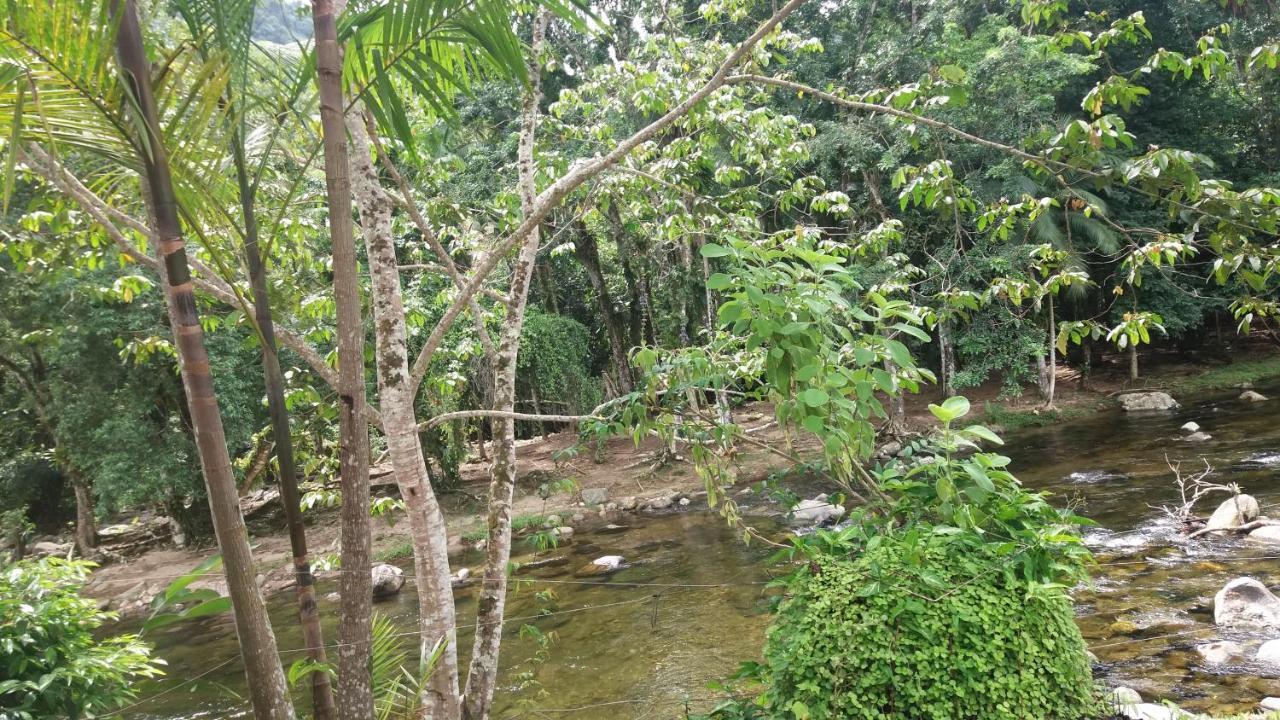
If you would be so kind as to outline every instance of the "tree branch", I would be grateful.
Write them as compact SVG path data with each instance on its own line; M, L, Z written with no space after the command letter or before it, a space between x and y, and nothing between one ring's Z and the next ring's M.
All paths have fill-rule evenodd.
M806 0L789 0L731 53L702 87L659 118L621 142L608 153L590 160L581 160L537 197L530 212L516 229L499 243L473 271L471 277L434 329L413 364L411 379L414 389L420 384L436 350L459 313L465 308L501 260L515 248L521 245L528 236L569 193L617 163L638 146L656 136L725 84L731 70L738 66L761 40L773 31Z

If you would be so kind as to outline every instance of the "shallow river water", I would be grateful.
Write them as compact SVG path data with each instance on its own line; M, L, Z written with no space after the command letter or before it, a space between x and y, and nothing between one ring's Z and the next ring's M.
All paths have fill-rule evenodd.
M1100 524L1086 534L1099 562L1093 582L1076 590L1078 623L1098 660L1095 672L1104 683L1130 685L1148 698L1168 698L1191 710L1223 712L1250 710L1262 696L1280 695L1280 673L1248 664L1207 669L1194 652L1194 645L1221 637L1241 641L1249 651L1270 637L1220 632L1212 623L1212 596L1231 579L1248 574L1273 587L1280 581L1280 546L1256 546L1235 539L1182 543L1158 507L1178 497L1164 459L1183 462L1184 471L1201 468L1207 458L1219 482L1237 482L1273 515L1280 515L1280 387L1259 388L1277 400L1251 406L1237 401L1233 394L1185 405L1175 413L1140 415L1106 412L1073 422L1009 434L1005 450L1024 484L1051 492ZM565 562L520 574L527 581L510 597L497 716L505 718L677 718L685 706L705 710L715 696L705 685L734 671L742 660L757 658L767 621L765 550L743 544L715 514L688 511L666 516L629 519L625 532L584 532L539 558L564 556ZM142 688L144 700L124 714L128 718L164 720L236 717L246 713L233 628L226 618L166 628L150 637L169 664L169 676ZM279 644L291 662L302 642L294 626L292 597L286 593L270 601ZM415 628L416 602L412 581L396 599L374 607L409 632ZM573 571L599 555L623 555L631 565L604 580L574 578ZM536 642L517 633L525 622L554 635L546 662L538 662ZM1213 439L1200 445L1181 442L1178 428L1192 419ZM459 592L460 623L469 623L474 614L474 587ZM322 601L328 639L334 637L335 603ZM472 629L459 632L464 654ZM457 558L475 568L480 557ZM416 635L404 637L413 650ZM333 588L322 582L321 596Z

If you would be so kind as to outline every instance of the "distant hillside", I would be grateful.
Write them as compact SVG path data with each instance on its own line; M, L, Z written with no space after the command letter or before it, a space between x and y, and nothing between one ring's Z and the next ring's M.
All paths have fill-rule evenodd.
M267 41L283 44L291 44L311 38L313 29L307 4L296 0L259 0L253 28L253 39L261 41Z

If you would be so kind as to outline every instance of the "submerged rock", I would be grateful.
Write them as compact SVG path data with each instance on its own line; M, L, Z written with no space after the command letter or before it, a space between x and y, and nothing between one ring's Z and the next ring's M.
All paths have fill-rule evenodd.
M1238 643L1230 641L1218 641L1195 646L1195 650L1207 665L1220 665L1229 662L1232 658L1242 655L1244 651L1243 647Z
M405 583L405 577L402 569L393 565L382 563L378 563L371 568L372 594L375 600L389 599L399 593Z
M1200 431L1200 427L1197 423L1193 421L1189 421L1180 427L1180 431L1181 430L1187 433L1196 433Z
M1211 439L1213 437L1207 433L1201 432L1193 432L1182 439L1186 442L1205 442Z
M1269 399L1265 396L1253 390L1246 390L1237 398L1241 401L1251 403L1265 402Z
M1245 494L1240 494L1221 503L1207 521L1205 529L1211 531L1230 530L1238 527L1257 518L1260 512L1259 502L1252 496Z
M1214 596L1214 619L1216 624L1244 627L1267 628L1280 628L1280 599L1273 594L1260 582L1252 578L1241 577L1231 581Z
M1130 412L1141 411L1164 411L1177 409L1180 405L1172 396L1163 392L1142 392L1123 395L1119 398L1123 410Z
M470 568L462 567L451 578L451 585L455 587L460 587L465 585L468 583L471 573Z

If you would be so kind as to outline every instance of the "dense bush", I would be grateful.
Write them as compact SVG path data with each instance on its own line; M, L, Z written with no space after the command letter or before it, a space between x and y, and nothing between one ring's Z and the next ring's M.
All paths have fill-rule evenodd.
M856 719L1073 720L1091 716L1096 701L1084 642L1074 622L1071 601L1059 587L1031 584L996 555L933 533L913 533L885 538L854 559L821 558L795 582L794 595L783 603L768 635L763 672L769 705L779 717Z
M55 559L36 561L22 561L0 569L0 718L19 720L92 717L116 708L136 694L136 680L160 674L159 661L150 657L150 648L132 635L99 638L95 635L103 623L115 618L97 610L94 602L79 595L89 564Z

